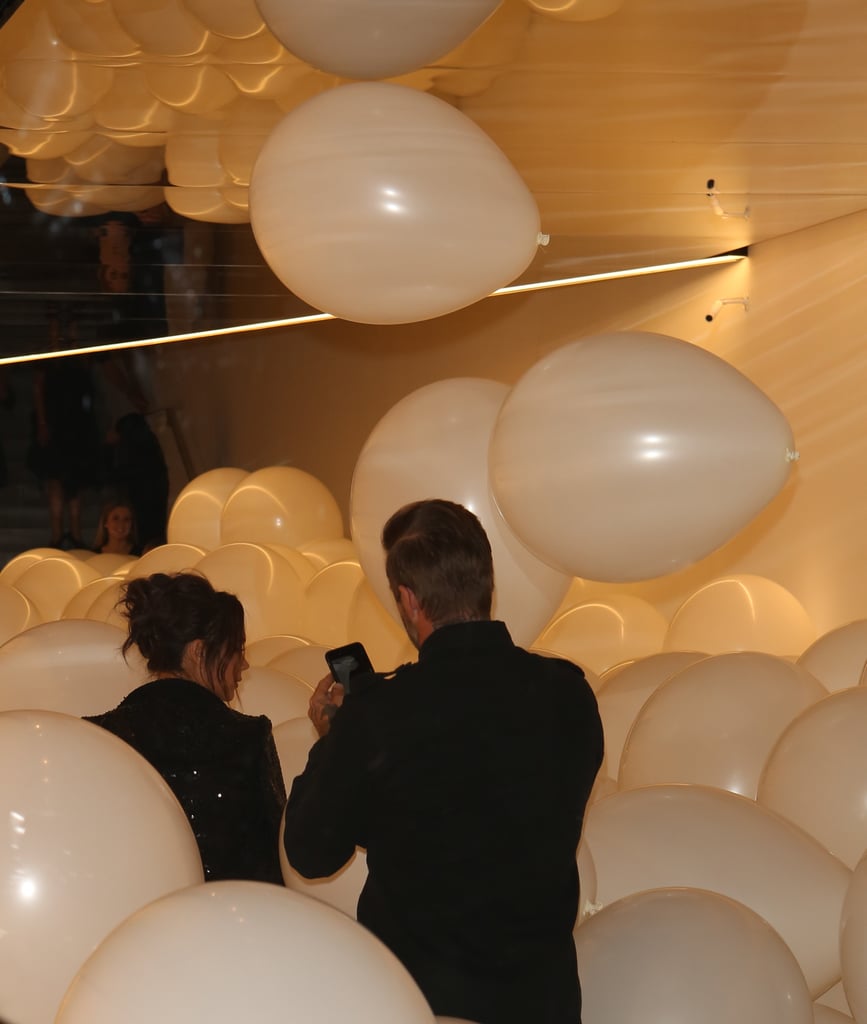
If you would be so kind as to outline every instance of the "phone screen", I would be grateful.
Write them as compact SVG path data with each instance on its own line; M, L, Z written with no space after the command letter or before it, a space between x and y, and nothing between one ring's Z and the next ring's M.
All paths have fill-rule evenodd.
M328 665L335 680L343 685L345 692L350 692L352 679L359 674L373 672L374 670L366 651L361 643L355 642L326 652L325 657Z

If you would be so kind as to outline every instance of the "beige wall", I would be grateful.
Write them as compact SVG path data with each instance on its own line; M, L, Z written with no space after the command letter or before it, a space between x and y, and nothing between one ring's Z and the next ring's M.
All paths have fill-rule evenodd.
M333 492L347 515L353 466L364 441L379 418L401 398L426 383L450 377L481 376L511 384L545 353L587 334L624 328L659 331L703 346L729 360L780 406L792 426L802 458L785 489L753 524L712 556L675 575L629 587L593 584L587 594L630 591L651 601L667 616L701 583L727 572L750 572L776 579L803 602L820 632L867 614L867 589L861 580L861 521L867 508L865 380L867 361L862 340L867 302L862 284L867 262L863 241L867 215L855 215L753 248L748 263L487 300L452 315L417 324L379 328L335 322L167 348L157 358L164 402L178 406L198 472L224 464L250 469L280 463L295 465L319 477ZM728 304L710 325L704 317L716 299L750 295L750 309Z

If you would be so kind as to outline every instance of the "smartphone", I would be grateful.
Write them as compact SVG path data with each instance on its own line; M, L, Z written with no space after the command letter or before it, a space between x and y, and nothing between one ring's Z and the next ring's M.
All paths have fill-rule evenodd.
M346 693L351 692L351 683L353 678L360 674L371 673L375 670L362 643L358 642L354 642L329 650L325 654L325 659L335 681L341 683Z

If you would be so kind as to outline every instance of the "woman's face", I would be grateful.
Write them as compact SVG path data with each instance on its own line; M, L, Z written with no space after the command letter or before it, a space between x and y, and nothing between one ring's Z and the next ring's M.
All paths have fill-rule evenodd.
M224 702L228 703L234 698L243 673L250 667L246 659L244 647L240 651L231 656L220 678L216 680L213 687L214 691Z
M243 672L250 667L245 656L244 647L227 658L221 670L220 664L221 658L216 660L216 664L209 664L206 658L202 641L196 640L187 645L181 665L182 670L186 677L203 686L228 704L235 696Z
M132 522L133 522L131 510L125 506L117 506L110 511L106 519L106 530L109 538L116 540L125 540L129 538L132 528Z

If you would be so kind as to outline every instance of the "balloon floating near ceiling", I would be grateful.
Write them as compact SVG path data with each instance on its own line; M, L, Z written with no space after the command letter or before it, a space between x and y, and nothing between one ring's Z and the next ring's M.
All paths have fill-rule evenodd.
M671 573L710 554L754 518L785 485L795 453L791 430L782 413L758 388L731 365L697 346L667 336L641 332L616 332L588 337L551 353L532 367L517 383L503 405L491 438L490 465L492 491L503 516L520 539L547 563L577 577L614 582L645 580Z
M540 14L559 20L577 22L593 21L605 18L619 10L624 0L526 0L530 7Z
M488 483L487 452L491 434L500 407L509 390L506 385L487 379L460 378L435 382L410 393L385 414L371 432L359 456L352 479L351 508L351 532L365 574L383 606L399 619L386 575L380 536L387 518L403 504L435 495L465 505L481 520L491 544L496 582L494 617L504 620L517 643L530 643L539 635L562 599L570 583L569 577L547 566L524 547L514 535L491 499Z
M461 43L485 21L499 5L500 0L384 0L319 0L256 0L260 13L271 32L294 54L314 67L346 78L363 79L389 78L418 69L443 56Z
M272 270L289 289L312 306L345 319L370 324L406 323L432 318L469 305L516 278L533 259L539 240L539 212L528 188L496 144L466 116L436 97L388 83L358 83L338 87L307 101L284 117L269 136L252 171L249 214L257 244Z

